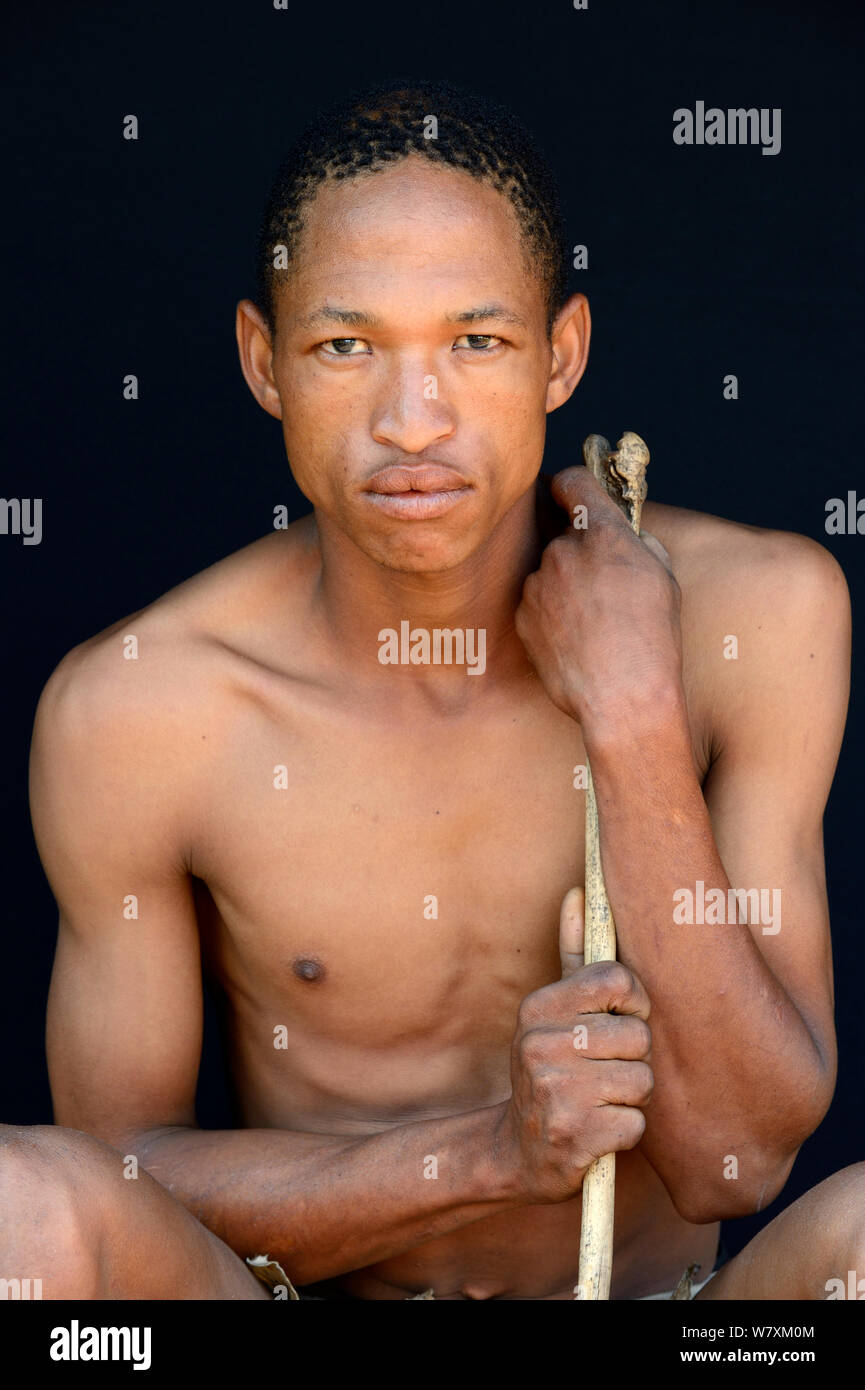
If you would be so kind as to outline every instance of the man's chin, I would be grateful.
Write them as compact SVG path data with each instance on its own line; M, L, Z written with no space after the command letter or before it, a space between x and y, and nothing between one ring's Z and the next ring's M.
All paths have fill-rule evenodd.
M412 526L385 535L365 529L357 528L352 531L352 540L367 558L384 568L395 573L433 576L456 570L482 548L487 535L487 529L478 523L467 528L454 529Z
M363 523L367 519L354 517L350 534L354 543L370 560L395 573L422 575L440 574L457 569L482 547L493 525L484 525L486 518L462 516L460 525L455 525L453 517L424 521L410 521L372 526Z

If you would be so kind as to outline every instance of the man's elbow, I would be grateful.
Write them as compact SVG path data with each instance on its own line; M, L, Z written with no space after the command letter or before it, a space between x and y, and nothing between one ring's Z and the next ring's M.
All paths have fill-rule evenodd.
M834 1053L829 1054L804 1082L804 1073L799 1079L798 1096L789 1095L782 1116L776 1113L773 1134L770 1116L763 1115L750 1134L725 1144L719 1136L713 1141L711 1158L704 1146L698 1172L696 1166L688 1172L679 1171L668 1189L677 1211L684 1219L699 1225L757 1214L777 1198L783 1189L802 1144L818 1128L829 1108L834 1090L836 1065Z
M758 1213L776 1199L783 1189L796 1157L795 1152L780 1162L768 1156L756 1162L749 1160L745 1169L734 1154L725 1155L721 1176L704 1176L700 1182L687 1181L676 1185L671 1191L673 1203L679 1215L692 1224L709 1224L723 1220L731 1220Z
M706 1224L722 1220L730 1220L759 1213L779 1196L785 1185L802 1144L815 1131L825 1114L831 1099L831 1091L825 1096L814 1093L809 1104L803 1107L796 1117L787 1112L784 1138L768 1136L765 1129L742 1140L714 1144L711 1158L704 1149L701 1169L679 1174L669 1190L677 1211L684 1219L696 1224Z

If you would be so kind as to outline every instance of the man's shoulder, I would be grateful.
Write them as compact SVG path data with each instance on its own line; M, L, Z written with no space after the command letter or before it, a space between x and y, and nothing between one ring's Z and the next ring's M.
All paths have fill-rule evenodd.
M135 739L135 735L185 734L191 710L204 714L208 700L217 700L221 688L268 649L267 617L278 615L289 631L312 567L309 517L283 531L273 532L232 553L170 589L143 608L124 617L71 649L56 666L42 693L36 719L37 733L49 727L68 737Z
M791 726L795 718L813 719L818 708L825 724L832 707L842 728L850 658L850 599L842 569L826 547L799 533L766 528L654 502L644 509L644 527L667 548L680 589L685 679L692 716L703 731L707 759L723 746L766 740L766 720ZM795 690L794 715L789 702L791 690Z
M764 527L650 501L644 508L643 527L660 540L670 554L678 583L695 607L715 607L720 600L724 609L763 607L769 604L794 614L803 601L829 595L843 608L847 593L843 571L833 555L822 544L800 533Z

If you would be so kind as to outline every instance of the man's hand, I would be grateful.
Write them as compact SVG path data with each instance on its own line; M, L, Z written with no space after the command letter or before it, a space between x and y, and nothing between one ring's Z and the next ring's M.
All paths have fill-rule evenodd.
M552 480L552 495L571 518L585 519L585 528L571 525L544 548L540 569L526 578L515 628L554 705L581 722L602 711L627 710L636 700L648 703L681 684L682 650L679 614L680 592L664 547L645 532L638 538L617 505L584 467L571 467Z
M563 900L560 925L561 981L535 991L523 1000L511 1054L512 1096L499 1125L498 1136L506 1162L514 1163L520 1188L530 1203L559 1202L577 1194L590 1164L603 1154L636 1146L647 1123L641 1109L649 1101L653 1087L653 1072L645 1060L650 1053L649 1000L643 985L627 967L617 961L583 965L583 889L572 889Z

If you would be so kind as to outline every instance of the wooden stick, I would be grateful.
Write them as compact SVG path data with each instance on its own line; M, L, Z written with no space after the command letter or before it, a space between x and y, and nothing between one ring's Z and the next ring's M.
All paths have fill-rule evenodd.
M609 1300L612 1265L615 1180L615 1154L607 1154L597 1159L585 1173L582 1189L582 1217L577 1300ZM619 441L616 451L612 451L609 442L601 436L590 435L583 445L584 463L626 514L634 531L639 535L642 506L646 496L645 472L649 461L649 452L641 437L627 431ZM585 880L585 963L616 959L616 928L604 881L601 860L598 813L590 767L587 760Z

